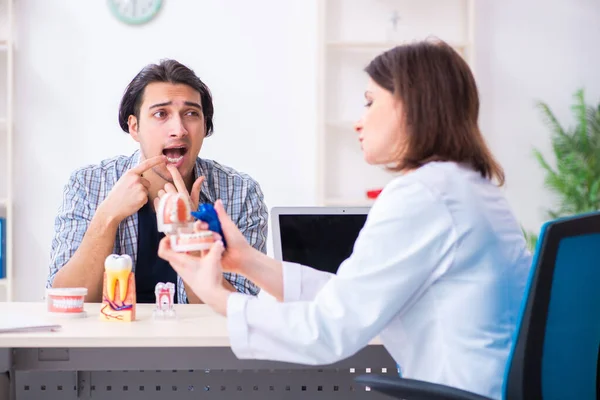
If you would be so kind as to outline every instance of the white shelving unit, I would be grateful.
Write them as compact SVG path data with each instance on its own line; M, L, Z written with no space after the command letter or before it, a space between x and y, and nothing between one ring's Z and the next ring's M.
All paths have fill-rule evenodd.
M13 90L14 30L14 0L0 0L0 216L6 220L6 228L4 233L5 247L4 261L5 263L4 276L0 275L0 301L12 301L13 295L13 245L12 241L13 233L13 206L12 197L13 162L12 158L13 140Z
M474 50L474 26L475 0L324 0L317 3L319 8L318 29L319 46L318 63L318 123L317 136L318 154L317 177L319 204L327 206L363 206L372 204L373 200L367 198L367 191L380 189L395 176L380 167L370 166L364 161L353 123L361 117L364 110L364 93L368 77L364 69L371 59L384 51L404 42L431 37L437 37L452 45L473 68Z

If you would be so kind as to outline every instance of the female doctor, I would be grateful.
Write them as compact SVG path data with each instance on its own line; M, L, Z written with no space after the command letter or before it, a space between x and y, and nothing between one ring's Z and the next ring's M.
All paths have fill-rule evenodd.
M403 377L443 384L500 399L504 373L531 260L522 231L499 187L505 181L502 169L489 150L478 127L479 100L475 82L467 63L446 43L425 41L396 47L376 57L365 69L370 78L365 94L365 113L354 126L367 164L384 165L401 173L386 186L372 207L351 255L333 275L301 265L277 261L252 248L225 212L220 200L215 205L228 246L226 252L219 240L205 257L172 251L166 238L159 246L159 256L167 260L202 301L227 318L232 351L240 358L264 359L307 364L329 364L353 355L377 336L401 368ZM222 286L223 270L242 274L280 301L231 292ZM204 223L196 222L196 229L207 229Z

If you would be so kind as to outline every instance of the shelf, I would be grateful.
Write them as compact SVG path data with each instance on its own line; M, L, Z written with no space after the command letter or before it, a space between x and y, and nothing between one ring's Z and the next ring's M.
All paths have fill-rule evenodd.
M0 276L0 302L9 302L13 300L13 292L14 282L12 249L13 237L12 220L13 216L12 211L14 204L11 192L13 184L14 174L13 164L11 158L14 153L13 127L14 107L15 62L14 58L15 46L14 36L15 31L14 18L16 0L0 0L0 70L3 82L0 86L0 209L0 218L5 219L4 228L1 240L6 242L5 253L2 257L4 276Z
M398 175L382 166L369 164L366 160L354 128L357 122L364 114L364 92L368 77L364 69L369 60L395 47L424 40L435 42L436 38L448 44L471 65L476 40L474 32L474 0L423 0L419 1L403 0L328 0L319 3L319 85L318 99L319 111L317 177L317 195L319 204L334 207L370 207L376 201L367 197L366 191L384 187Z

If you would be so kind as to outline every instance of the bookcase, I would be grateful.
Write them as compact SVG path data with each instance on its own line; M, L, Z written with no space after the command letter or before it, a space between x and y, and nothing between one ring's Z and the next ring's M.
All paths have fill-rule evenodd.
M364 110L364 93L368 77L364 69L371 59L384 51L402 43L435 37L449 42L473 68L474 46L474 26L475 0L323 0L318 2L318 64L317 163L317 204L324 206L369 206L373 200L367 197L367 191L380 189L395 176L380 166L370 166L363 159L357 135L353 129L353 123L360 118Z
M0 301L12 301L13 294L12 241L13 225L12 182L13 112L13 53L14 49L13 32L13 11L14 7L13 0L0 0Z

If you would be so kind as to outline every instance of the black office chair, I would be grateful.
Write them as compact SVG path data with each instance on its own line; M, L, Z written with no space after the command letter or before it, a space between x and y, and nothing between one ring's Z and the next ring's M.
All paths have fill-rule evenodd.
M532 399L570 399L587 400L600 399L600 212L593 213L550 221L542 227L537 246L522 308L515 345L508 360L502 398L511 400ZM452 387L415 380L366 374L356 378L356 382L395 398L408 400L435 399L458 400L490 400L485 397Z

